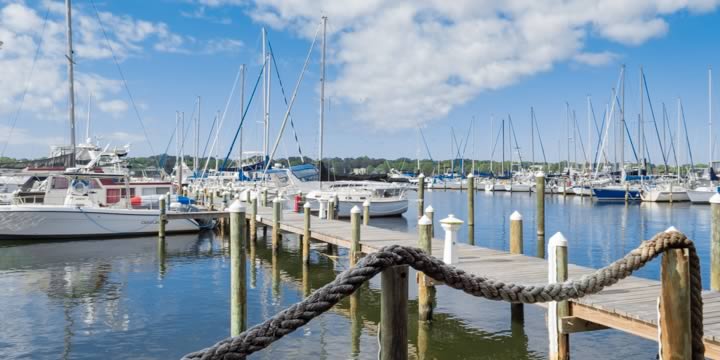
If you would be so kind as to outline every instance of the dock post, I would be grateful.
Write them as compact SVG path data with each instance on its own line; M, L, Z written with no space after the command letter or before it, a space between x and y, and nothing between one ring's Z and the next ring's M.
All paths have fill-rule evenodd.
M332 220L335 219L335 208L336 210L335 198L333 197L328 201L327 212L327 218L328 220Z
M302 238L302 260L303 264L309 264L310 243L311 239L311 234L310 230L311 222L311 206L309 202L307 202L303 205L304 215L304 230Z
M692 359L691 318L690 300L691 302L689 263L686 249L673 249L664 252L661 263L661 293L659 298L658 315L659 337L658 341L660 358L666 360ZM665 232L677 232L676 228L672 227Z
M367 226L369 225L370 213L370 209L371 203L369 199L366 199L363 203L363 225Z
M257 194L255 194L256 196L255 197L251 199L251 218L249 222L250 242L255 242L257 239L257 204L258 200L257 198Z
M711 220L711 279L710 286L712 291L720 291L720 194L714 194L710 199L712 219Z
M335 220L339 219L339 210L340 206L339 202L339 198L337 194L335 194L333 199L334 201L334 215L333 220Z
M431 223L431 228L430 237L431 241L434 237L434 209L430 204L425 210L425 216L427 216Z
M210 211L214 211L214 197L215 191L211 191L209 195L209 209Z
M238 336L245 328L247 315L247 311L245 273L246 269L244 248L245 242L243 238L245 233L245 208L240 201L236 201L229 207L231 228L230 230L231 272L231 336Z
M457 240L458 231L464 222L462 220L458 219L451 213L448 217L440 221L442 227L445 231L444 249L443 256L443 261L447 264L458 264L458 255L455 249L455 247Z
M282 212L282 202L280 198L276 197L273 201L273 217L272 240L272 249L274 253L278 250L280 243L280 223Z
M629 185L626 181L624 188L625 188L625 203L627 204L629 201Z
M467 181L468 209L468 217L467 221L468 229L468 245L475 245L474 236L474 223L475 213L474 209L475 199L474 180L474 176L471 172L467 177Z
M428 285L427 276L423 273L418 273L418 301L419 321L432 321L435 295L436 290L434 286ZM418 247L423 250L429 255L431 255L432 243L432 221L425 214L418 222L419 236Z
M267 195L268 193L267 188L263 188L261 191L261 203L262 207L267 207Z
M361 250L360 238L361 216L361 212L362 212L358 206L354 206L351 210L351 235L350 262L350 266L354 266L360 256Z
M418 218L422 217L423 216L424 206L424 201L425 179L425 175L421 173L418 177L417 199L418 203Z
M408 265L402 265L388 268L381 273L381 323L380 338L381 350L379 360L406 360L408 356L408 313L407 309L408 297Z
M358 290L349 296L349 307L351 327L351 358L355 359L360 353L360 340L362 332L362 319L361 315L359 311L359 300L360 302Z
M564 360L569 359L569 335L560 333L560 323L562 318L569 315L569 305L567 301L553 302L548 302L548 317L549 347L549 360ZM549 246L548 271L548 279L549 283L557 283L566 281L568 276L567 270L568 266L567 239L559 232L550 238Z
M317 199L319 204L318 217L320 219L327 219L327 207L328 201L321 197Z
M165 238L166 234L166 221L167 223L166 214L166 197L161 197L159 200L159 224L158 237L161 238Z
M515 254L523 254L523 217L517 210L510 215L510 253ZM522 304L511 304L511 321L521 323L524 319L524 308Z
M536 204L537 237L536 256L540 258L545 258L545 176L544 172L540 171L536 173L536 189L537 199Z

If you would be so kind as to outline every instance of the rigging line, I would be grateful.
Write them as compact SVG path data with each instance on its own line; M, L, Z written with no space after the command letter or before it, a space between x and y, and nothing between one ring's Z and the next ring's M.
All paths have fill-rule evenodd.
M515 130L511 119L510 114L508 114L510 129L511 132L515 141L515 145L516 145L515 149L517 150L519 161L520 166L522 169L522 156L519 150L520 148L517 139Z
M270 161L275 155L276 151L285 129L293 105L296 99L296 96L305 73L309 65L313 49L317 39L318 34L320 30L320 25L319 25L314 38L311 44L307 55L305 61L303 68L300 74L292 94L288 108L286 112L282 123L276 140L265 167L263 174L264 180L268 169L270 168Z
M692 150L690 144L689 137L687 129L687 123L685 117L684 111L684 107L681 100L680 105L681 113L683 121L685 132L686 141L688 149L688 152L691 164L691 169L693 172L695 171L693 158L692 154ZM708 165L711 166L711 164Z
M606 117L605 110L603 113L603 121L602 125L598 128L598 125L596 117L594 110L594 107L591 98L590 103L590 107L598 138L598 142L595 153L594 159L597 163L599 155L598 154L600 150L600 146L602 138L602 135L600 129L604 127L605 115ZM603 158L604 156L606 163L607 161L607 155L604 148L603 151ZM591 145L590 143L589 146Z
M224 123L226 113L231 99L233 99L235 90L239 81L241 73L243 70L244 64L241 64L239 68L234 81L228 98L226 104L223 115L220 119L218 126L218 130L220 130ZM217 131L212 145L210 149L210 155L212 155L219 140L219 131ZM203 169L202 176L204 176L207 170L209 164L210 156L209 156L206 161L205 165ZM263 64L263 69L265 68L266 60ZM217 151L215 155L218 155ZM262 75L262 69L261 72Z
M129 98L135 114L140 124L146 140L152 153L155 154L155 150L149 137L145 126L139 111L122 70L120 66L112 46L109 40L109 38L96 6L94 0L90 0L96 17L103 33L107 45L111 53L112 57ZM165 171L160 168L159 160L155 157L156 166L163 172Z
M673 139L674 137L672 131L672 130L669 125L669 124L668 116L664 101L662 104L663 106L663 115L664 121L663 119L664 127L663 132L664 134L667 129L668 133L671 147L669 149L668 147L667 157L671 156L670 155L671 150L672 150L674 161L675 159L675 165L678 166L678 159Z
M637 154L634 147L634 143L633 143L631 134L627 125L627 121L622 121L623 124L624 122L624 127L628 136L628 139L630 142L636 161L637 162L639 163L639 158L638 160ZM618 107L618 110L623 117L622 117L624 120L624 113L622 109L621 110L621 106L619 98L615 95L615 101ZM592 107L592 102L591 104L591 109Z
M160 160L159 162L161 166L164 166L168 153L170 145L171 145L177 130L178 129L174 128L171 134L171 136L165 149L164 153L160 156Z
M665 173L667 173L668 166L662 142L660 136L652 104L649 93L649 90L644 72L641 72L642 77L644 86L646 91L646 95L651 112L656 133L659 144L660 149L662 154L665 167Z
M274 51L268 38L268 45L275 72L279 83L284 102L287 108L288 106L288 102L285 91L284 86L279 73L279 68L276 62L274 55ZM304 164L304 157L301 148L296 129L295 128L292 116L291 115L289 119L290 123L301 160Z
M423 132L421 128L418 128L427 152L428 154L428 156L432 163L433 159L431 153Z
M575 125L575 131L579 141L581 145L581 149L584 157L586 161L589 161L589 159L584 148L584 143L582 139L582 136L579 130L579 127L574 109L573 112L573 117Z
M245 119L257 89L261 78L264 71L267 59L261 68L257 79L247 105L243 114L241 118L241 121L234 136L230 147L221 167L221 170L224 170L227 163L229 157L233 149L241 128L242 128ZM220 124L222 126L222 118Z
M213 119L209 133L209 135L202 153L202 158L205 158L207 151L208 146L212 137L213 131L215 127L215 125L217 121L217 116L214 116Z
M32 61L30 72L28 76L27 81L20 100L20 103L15 113L10 130L9 130L7 138L3 145L2 151L0 151L0 157L4 156L5 152L13 133L18 119L24 105L25 99L31 85L31 80L34 73L35 68L37 60L39 56L42 46L48 18L50 10L50 8L48 7L45 14L41 32L37 47Z
M543 156L543 159L547 170L548 164L541 136L540 133L540 128L538 123L536 117L535 113L533 111L533 119L535 123L535 127Z

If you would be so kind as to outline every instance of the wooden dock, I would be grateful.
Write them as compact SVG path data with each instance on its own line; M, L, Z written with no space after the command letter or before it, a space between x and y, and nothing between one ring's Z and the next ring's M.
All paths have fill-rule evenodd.
M611 328L651 340L658 341L658 302L661 286L660 281L630 277L599 293L570 302L570 316L564 319L560 327L562 333L569 333ZM505 281L526 284L546 284L548 277L548 262L544 259L457 243L456 250L459 254L459 263L453 265L469 273ZM366 254L374 252L388 245L397 245L417 247L419 235L370 226L362 226L360 238L361 252ZM707 358L720 359L720 292L703 291L705 342ZM311 224L311 239L351 249L352 230L348 222L313 218ZM281 231L302 236L304 232L304 215L285 210L279 223ZM273 208L258 206L256 220L259 226L273 227ZM570 264L567 269L569 278L578 278L595 270ZM436 238L432 242L432 254L438 257L443 253L443 241ZM436 228L436 235L442 232ZM251 218L249 210L246 217Z

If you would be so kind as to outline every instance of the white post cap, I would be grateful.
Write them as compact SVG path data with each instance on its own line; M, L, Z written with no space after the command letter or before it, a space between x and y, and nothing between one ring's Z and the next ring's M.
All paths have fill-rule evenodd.
M426 213L434 213L434 209L430 204L425 210Z
M423 215L418 221L418 225L432 225L432 220L431 222L430 218L425 215Z
M422 173L421 172L418 176L418 178L423 178L426 176Z
M515 211L511 214L510 219L512 221L522 221L523 219L522 215L517 211Z
M550 248L559 247L567 247L567 240L561 232L557 232L550 238L549 242L549 246Z
M709 200L710 203L713 204L720 204L720 193L715 193Z
M366 199L363 203L363 207L369 207L371 204L369 199Z
M663 232L667 233L674 232L679 232L679 230L673 226L671 226Z
M283 200L279 197L275 197L273 200L273 203L281 203L282 201Z
M441 220L440 223L444 225L459 225L457 226L464 224L464 221L461 220L457 218L452 214L449 214L447 218Z
M473 178L474 176L474 175L472 172L468 174L467 177L468 178Z
M362 212L360 208L356 205L351 209L351 214L361 214Z
M545 173L543 171L539 171L535 173L535 176L538 177L545 177Z
M230 206L228 209L228 211L232 213L236 213L245 212L245 207L239 200L235 200Z
M303 206L303 207L308 209L311 208L310 202L306 201L304 205Z

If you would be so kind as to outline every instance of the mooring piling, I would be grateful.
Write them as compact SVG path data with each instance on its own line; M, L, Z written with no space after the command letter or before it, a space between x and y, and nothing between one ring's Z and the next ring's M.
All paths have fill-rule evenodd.
M158 237L162 239L164 239L166 235L166 225L167 221L166 216L166 209L167 205L166 201L166 197L161 197L159 200L159 224Z
M369 199L366 199L363 203L363 225L367 226L369 225L370 215L370 209L371 203Z
M468 217L467 221L468 229L467 235L468 239L468 244L473 245L475 244L474 235L474 225L475 213L474 208L475 203L474 176L471 172L467 177L467 191L468 213Z
M272 238L272 248L273 252L277 251L279 247L281 242L280 235L280 224L282 213L282 200L278 195L273 201L273 215Z
M427 277L424 273L418 272L418 301L419 321L428 321L432 320L435 295L436 290L434 286L428 284L429 282ZM432 221L425 214L418 222L419 236L418 247L423 250L429 255L431 255L432 249Z
M569 305L567 301L561 301L557 302L553 301L548 303L548 324L547 326L549 334L549 360L565 360L569 359L569 335L561 332L560 327L563 317L569 316ZM567 270L568 268L567 239L559 232L552 236L549 243L548 274L548 283L561 283L567 280L568 276Z
M523 217L517 210L510 215L510 253L515 254L523 254ZM513 322L522 322L524 319L524 309L522 304L511 304L511 318Z
M425 175L421 173L418 177L417 197L418 205L418 218L419 218L423 215L424 207L424 201L425 195L424 197L425 183Z
M231 336L236 336L245 330L247 315L247 303L246 299L247 293L245 279L246 264L244 246L245 248L245 239L243 239L245 232L245 224L246 212L245 208L240 201L236 200L229 208L231 225L230 234L231 268Z
M350 265L354 266L360 256L361 248L360 242L361 230L361 221L360 217L362 212L358 206L354 206L351 210L351 237L350 260Z
M251 216L249 220L249 224L250 242L253 243L257 240L257 222L258 206L257 191L254 197L251 198L251 204L250 202L251 208Z
M328 220L332 220L335 219L335 214L336 208L335 197L331 197L329 201L328 200L327 217Z
M406 360L408 357L408 314L407 310L408 296L408 265L401 265L399 266L393 266L381 272L381 312L380 335L380 343L381 349L379 357L382 360Z
M710 284L711 290L720 291L720 194L715 193L710 199L711 209L711 271L710 269L711 276L711 280Z
M536 173L536 192L537 196L536 205L536 216L537 236L536 253L538 258L545 258L545 176L544 172L540 171Z
M304 215L303 219L304 229L302 237L302 261L305 265L309 263L310 255L310 248L311 234L310 230L311 222L311 206L309 202L307 202L303 205Z
M692 359L691 312L690 276L688 255L686 249L672 249L663 253L660 272L661 282L661 293L658 299L658 318L659 336L658 340L660 359ZM664 232L668 233L679 231L673 227L671 227Z
M431 223L430 227L431 229L431 234L430 238L432 239L434 236L434 209L430 204L425 210L425 216L427 216Z

